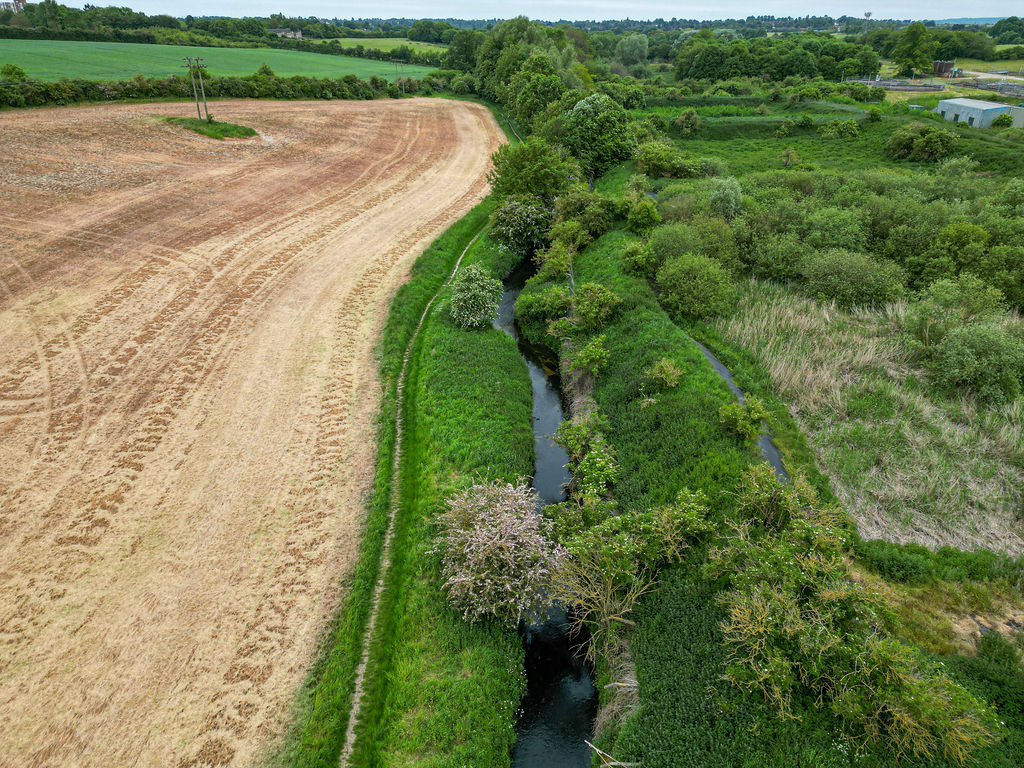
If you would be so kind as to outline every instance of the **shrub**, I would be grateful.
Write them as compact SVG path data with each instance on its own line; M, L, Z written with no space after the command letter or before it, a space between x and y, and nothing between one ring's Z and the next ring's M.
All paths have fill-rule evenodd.
M547 206L575 180L580 177L579 165L570 158L565 158L553 147L541 138L535 136L522 143L502 145L492 156L493 168L488 175L495 197L500 198L519 196L530 196L538 198Z
M821 129L822 136L828 138L841 138L849 140L856 139L859 135L859 127L856 121L852 118L844 121L834 119L825 124Z
M539 198L528 196L519 196L506 199L495 211L492 217L492 237L507 248L522 256L529 256L544 246L547 240L547 234L551 226L551 216L549 211Z
M780 124L774 133L776 138L783 138L789 136L792 132L796 124L794 121L787 119Z
M474 264L459 272L453 282L450 315L455 323L464 328L478 328L487 326L495 317L502 294L502 285L500 281L492 277L486 269L478 264Z
M664 563L679 562L693 539L705 536L715 529L708 519L707 498L702 494L683 489L678 494L674 503L644 512L637 512L608 517L567 540L566 547L570 555L554 575L554 594L558 600L574 608L571 626L575 629L590 627L592 642L587 654L591 659L596 653L604 657L614 644L617 626L632 623L626 618L632 611L638 598L652 587L654 570Z
M453 78L451 82L451 88L452 92L458 95L464 95L472 93L477 90L477 84L475 78L470 74L461 74Z
M0 68L0 81L11 83L19 83L27 80L27 76L24 70L17 65L10 63L5 63Z
M608 362L609 353L605 346L606 337L601 334L590 339L571 354L572 366L573 370L584 372L596 377Z
M667 357L663 357L656 362L645 371L648 377L656 383L666 388L675 388L684 374L684 370L677 364Z
M845 308L857 305L876 305L886 303L902 296L905 290L904 274L896 264L876 261L869 256L840 249L832 249L810 257L805 261L802 269L807 293L821 301L831 300Z
M634 201L630 206L627 218L627 224L632 233L643 234L661 222L661 218L656 205L651 199L644 197Z
M803 129L808 129L813 128L815 123L813 118L808 112L800 115L796 122L797 126Z
M637 166L643 173L656 177L669 177L675 175L678 169L680 156L678 151L673 146L661 141L648 141L639 145L634 156Z
M726 220L730 220L740 211L742 204L742 192L739 182L733 177L713 179L709 199L709 205L712 212L716 215Z
M572 219L557 221L548 232L548 239L554 242L559 242L576 252L586 247L593 239L590 234L579 221Z
M695 109L691 108L684 111L674 120L674 124L679 130L682 136L689 136L699 129L701 125L701 120Z
M641 242L631 241L624 246L622 256L627 271L649 277L654 277L660 264L649 247Z
M442 587L451 605L470 622L489 616L513 627L521 620L546 615L551 577L565 558L565 550L554 544L544 535L544 519L537 514L538 502L535 490L524 484L476 484L446 500L446 509L436 517L440 532L438 550L442 559Z
M558 197L555 203L555 221L577 220L593 239L603 234L611 227L613 214L611 201L596 193L590 192L584 185L576 185Z
M755 443L761 434L763 427L763 422L768 418L768 412L763 402L758 397L750 396L742 402L737 401L724 404L719 411L720 422L728 429L736 433L749 443Z
M615 294L601 284L587 282L578 287L573 296L573 319L580 330L587 332L592 332L602 328L622 301Z
M697 175L701 177L706 177L725 176L728 172L728 167L723 159L711 157L698 158L697 165Z
M798 279L802 274L802 267L811 252L809 247L798 237L792 234L758 236L754 241L748 258L751 272L756 277L784 282Z
M616 462L614 450L601 433L594 433L590 437L586 451L575 464L573 481L576 492L581 498L604 496L614 483L618 475L618 466Z
M822 508L807 482L784 485L764 466L749 472L738 490L738 507L755 519L766 518L767 528L759 529L742 522L709 553L708 575L728 579L728 588L719 599L727 614L721 626L729 649L725 678L742 690L757 693L783 716L791 715L793 698L803 698L805 690L818 707L827 707L842 720L849 735L863 741L883 743L894 759L939 753L964 763L973 751L995 741L999 725L985 703L923 662L913 649L885 635L886 618L890 613L880 595L851 580L846 565L847 541L834 509Z
M736 293L729 274L717 261L706 257L687 253L668 261L658 270L656 279L660 294L660 300L670 314L695 318L704 318L727 313L731 309Z
M938 387L949 392L967 392L984 404L999 404L1011 401L1020 395L1024 369L1024 349L1020 341L1004 328L991 323L975 323L951 329L935 349L932 362L933 380Z
M947 130L923 123L913 123L902 127L893 132L886 144L884 150L887 155L895 159L902 159L935 162L949 154L954 150L959 139L958 135Z
M849 250L859 251L867 247L867 235L860 212L854 209L823 207L815 210L805 218L800 228L806 244L813 249L842 248Z
M1004 113L999 115L992 121L991 126L994 128L1007 128L1012 127L1014 123L1013 118L1009 113Z
M970 273L963 273L955 279L944 279L933 282L920 300L911 305L903 321L903 327L920 345L927 349L941 342L950 328L966 324L975 320L1000 314L1005 310L1005 299L1000 291L989 286Z
M882 114L880 110L876 107L872 107L866 111L866 120L870 123L874 123L881 122L882 118Z
M656 270L669 260L695 250L695 237L689 226L680 224L672 224L656 227L651 233L648 242L648 247Z

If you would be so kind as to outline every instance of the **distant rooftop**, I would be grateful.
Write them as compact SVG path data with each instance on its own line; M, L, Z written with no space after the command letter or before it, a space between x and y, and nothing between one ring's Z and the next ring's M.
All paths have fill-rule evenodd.
M951 99L943 99L939 103L956 106L984 110L996 108L1004 108L1012 105L969 98L953 98Z

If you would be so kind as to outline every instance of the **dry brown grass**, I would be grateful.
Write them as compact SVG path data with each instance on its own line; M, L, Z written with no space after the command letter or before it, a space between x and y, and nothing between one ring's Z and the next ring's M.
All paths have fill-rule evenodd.
M745 287L738 312L718 324L730 341L753 352L769 374L776 391L787 401L835 490L865 537L972 549L981 547L1024 555L1024 535L1019 517L1024 487L1024 404L1021 400L997 410L980 412L971 401L942 399L929 393L922 371L914 365L894 328L905 307L898 304L879 310L843 311L796 295L781 287L751 280Z

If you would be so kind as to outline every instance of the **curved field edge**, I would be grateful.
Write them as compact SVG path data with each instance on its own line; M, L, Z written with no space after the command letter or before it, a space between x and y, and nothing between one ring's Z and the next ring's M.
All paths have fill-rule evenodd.
M377 423L377 460L372 493L367 505L367 517L356 568L340 587L345 596L335 619L331 624L297 697L283 745L263 762L269 768L337 765L348 721L356 672L362 653L362 640L369 619L374 588L378 578L388 522L396 441L395 421L399 405L397 388L403 357L425 307L442 286L463 249L486 222L493 204L485 200L454 224L425 250L412 266L410 280L396 292L379 345L381 388L381 403Z

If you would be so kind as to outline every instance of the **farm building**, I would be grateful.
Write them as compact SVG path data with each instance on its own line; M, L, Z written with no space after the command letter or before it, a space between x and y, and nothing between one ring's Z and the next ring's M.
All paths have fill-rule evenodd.
M990 127L994 119L1005 112L1013 117L1015 127L1024 125L1024 108L993 102L967 98L941 99L935 111L941 115L946 121L961 123L966 123L970 126L984 128Z
M267 32L281 37L295 39L302 39L302 34L301 30L296 30L281 28L277 29L268 29Z

